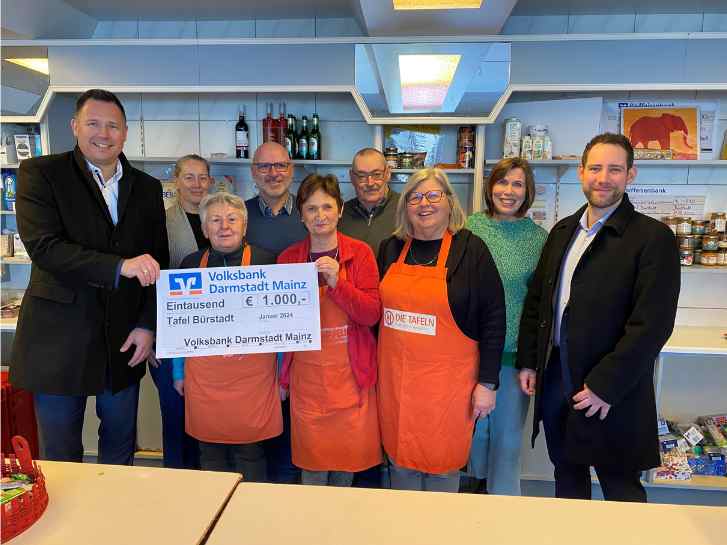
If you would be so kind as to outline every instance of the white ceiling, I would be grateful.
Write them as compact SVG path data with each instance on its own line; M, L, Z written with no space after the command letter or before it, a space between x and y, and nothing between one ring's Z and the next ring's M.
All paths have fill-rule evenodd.
M101 20L165 20L208 19L218 20L231 19L247 19L268 18L275 19L316 17L354 17L354 0L64 0L66 4L94 18Z
M353 17L358 19L363 15L366 20L358 23L369 23L368 13L389 13L389 19L408 18L425 22L426 27L435 14L440 26L445 26L441 18L442 12L423 11L417 12L397 12L393 10L391 0L149 0L64 0L65 3L96 19L115 20L138 20L229 19L330 17ZM502 15L503 7L510 14L507 4L514 5L511 15L533 15L649 13L692 13L696 12L727 13L727 0L490 0L484 0L480 10L454 10L448 13L466 27L475 24L490 26L495 19L499 20Z

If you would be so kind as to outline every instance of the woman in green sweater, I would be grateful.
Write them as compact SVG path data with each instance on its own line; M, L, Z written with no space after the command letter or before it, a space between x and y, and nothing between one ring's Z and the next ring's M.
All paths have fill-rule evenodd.
M466 227L483 239L492 254L505 290L507 328L496 408L486 417L478 420L470 454L470 471L477 480L486 479L488 493L504 495L520 495L520 456L522 433L530 400L520 389L518 373L514 366L520 318L529 280L536 266L548 233L525 215L534 201L535 189L533 171L525 159L511 158L499 161L492 170L485 189L486 212L474 214L467 219Z

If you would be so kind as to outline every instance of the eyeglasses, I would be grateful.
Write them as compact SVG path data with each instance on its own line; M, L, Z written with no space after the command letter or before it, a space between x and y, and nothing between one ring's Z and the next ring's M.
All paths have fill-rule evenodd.
M407 204L412 205L419 205L425 197L428 202L434 204L440 202L445 194L443 190L432 190L425 193L419 192L413 192L408 195L406 200Z
M365 180L370 178L376 181L380 181L383 180L387 171L377 170L370 172L365 172L353 170L351 172L353 176L360 180Z
M269 173L273 169L276 171L280 172L284 171L288 169L291 163L289 162L277 162L271 163L259 162L257 163L253 163L253 165L256 169L262 173Z

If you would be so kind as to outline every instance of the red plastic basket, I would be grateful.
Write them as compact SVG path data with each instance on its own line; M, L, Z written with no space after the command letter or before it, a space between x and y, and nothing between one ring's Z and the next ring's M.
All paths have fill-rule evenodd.
M11 441L15 454L2 454L2 477L9 476L14 473L23 473L33 477L32 489L2 505L0 536L0 541L4 543L18 535L35 523L43 514L49 502L44 476L39 465L32 459L28 443L23 436L14 436Z

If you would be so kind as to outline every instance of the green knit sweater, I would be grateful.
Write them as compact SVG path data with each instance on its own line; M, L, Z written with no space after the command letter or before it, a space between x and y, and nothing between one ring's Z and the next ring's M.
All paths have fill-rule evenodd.
M527 285L536 267L548 233L528 217L512 221L498 221L483 213L475 213L467 219L466 227L481 238L486 244L493 257L503 284L505 295L507 331L502 364L508 366L514 365L521 314L527 290Z

